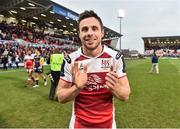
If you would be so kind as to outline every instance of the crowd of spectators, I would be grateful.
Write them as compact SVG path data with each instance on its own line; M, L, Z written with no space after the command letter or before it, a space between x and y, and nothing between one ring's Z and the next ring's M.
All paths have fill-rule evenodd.
M145 56L152 56L155 50L156 51L157 51L158 54L162 56L160 57L180 57L180 49L175 49L177 50L171 49L165 48L167 49L155 49L145 50Z
M2 69L7 70L7 68L19 68L19 64L22 63L20 64L24 63L24 58L28 51L31 51L32 54L36 54L34 53L38 50L40 52L41 56L43 56L45 60L48 59L48 58L51 53L55 48L55 47L38 47L26 46L16 43L8 43L4 44L0 44L0 64L1 68L4 68ZM70 53L75 50L73 49L65 49L57 48L55 49L59 49L59 52L61 52L65 51L66 53Z
M55 34L45 33L45 29L43 28L38 29L32 26L27 26L20 23L16 24L17 23L9 23L9 25L6 21L2 21L0 24L0 40L6 40L6 43L1 43L0 41L0 67L5 69L10 68L19 68L19 64L24 62L24 58L26 54L29 50L34 54L37 49L45 59L47 59L51 52L55 47L55 46L58 47L59 51L66 51L66 53L70 53L78 48L73 46L74 44L74 46L81 45L78 43L80 39L74 37L62 34ZM26 42L26 44L22 44L15 42L9 42L11 41L15 41L15 39L21 39ZM67 47L63 47L67 45L69 45L70 46ZM41 44L41 46L39 46L36 44ZM47 46L42 46L42 44L45 45ZM34 44L33 46L29 44Z
M55 33L53 34L45 32L45 28L39 27L39 29L36 28L38 27L24 25L20 23L17 24L12 22L8 24L6 21L2 21L0 24L0 40L7 40L22 39L25 41L33 43L41 44L56 45L72 44L79 44L79 38L75 36L73 36L66 34L59 34L61 33L55 34Z

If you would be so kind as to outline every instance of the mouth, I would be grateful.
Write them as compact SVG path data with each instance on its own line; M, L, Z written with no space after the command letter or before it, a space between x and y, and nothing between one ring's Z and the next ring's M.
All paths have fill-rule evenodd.
M85 39L85 40L88 44L92 44L95 40L96 39Z
M87 45L91 45L95 43L91 40L87 41L86 42Z

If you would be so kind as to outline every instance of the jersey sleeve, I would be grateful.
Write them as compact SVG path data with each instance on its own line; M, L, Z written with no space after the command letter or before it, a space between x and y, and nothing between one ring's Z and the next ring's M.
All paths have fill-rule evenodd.
M65 58L64 62L65 60L65 63L63 67L63 70L64 74L63 75L65 76L61 76L61 79L68 82L72 82L72 74L71 69L72 63L69 63Z
M115 64L116 72L118 75L118 77L121 77L126 75L125 64L124 58L123 55L119 55L119 57L116 56L115 60Z

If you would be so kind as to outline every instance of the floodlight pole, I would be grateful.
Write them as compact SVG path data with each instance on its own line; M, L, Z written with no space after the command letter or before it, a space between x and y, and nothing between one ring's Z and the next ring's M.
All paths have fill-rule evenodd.
M121 28L122 18L124 17L118 17L120 20L120 27L119 25L120 29L119 27L120 34L119 43L119 47L121 51L121 36L122 36L121 32Z
M120 33L119 44L119 48L121 51L121 39L122 33L121 35L122 31L121 33L122 25L121 27L122 19L123 18L125 14L124 15L124 10L120 9L118 11L118 17L120 20L120 29L119 27Z

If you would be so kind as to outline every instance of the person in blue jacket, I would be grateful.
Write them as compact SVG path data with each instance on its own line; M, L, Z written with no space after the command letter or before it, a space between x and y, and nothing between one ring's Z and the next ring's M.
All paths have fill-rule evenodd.
M158 63L159 59L155 51L151 59L152 67L150 72L153 73L159 74L159 68Z

